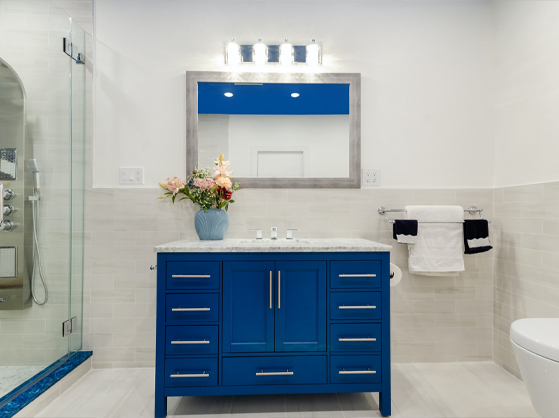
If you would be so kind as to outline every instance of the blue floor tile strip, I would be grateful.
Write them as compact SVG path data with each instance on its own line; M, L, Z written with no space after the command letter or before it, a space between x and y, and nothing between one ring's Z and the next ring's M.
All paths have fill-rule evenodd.
M0 418L8 418L12 417L50 388L75 369L92 355L92 351L80 351L72 355L65 363L63 359L59 360L46 368L42 373L48 373L47 375L13 399L0 409ZM36 378L33 377L0 399L0 404L5 400L11 397Z

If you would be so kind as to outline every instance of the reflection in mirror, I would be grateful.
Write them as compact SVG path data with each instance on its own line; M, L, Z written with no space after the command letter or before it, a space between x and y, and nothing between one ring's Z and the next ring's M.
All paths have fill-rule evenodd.
M212 166L216 156L223 152L228 160L233 161L235 166L235 177L282 178L350 178L350 84L230 83L198 82L198 167Z

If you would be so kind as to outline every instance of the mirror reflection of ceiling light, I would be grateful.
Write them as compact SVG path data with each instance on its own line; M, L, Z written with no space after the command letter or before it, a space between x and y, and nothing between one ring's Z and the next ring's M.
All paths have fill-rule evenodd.
M319 45L315 43L315 39L312 39L312 43L306 46L306 62L308 65L315 66L322 64L321 50Z
M300 94L298 93L293 93L292 92L291 97L296 98L300 96Z
M233 97L233 93L229 92L225 92L227 93L224 93L224 96L229 98L232 97Z
M237 65L241 63L241 49L240 45L233 41L235 40L231 38L231 42L228 43L226 47L225 62L226 64L231 65Z
M257 43L253 45L253 62L257 65L263 65L267 63L268 61L268 48L264 43L263 44L261 39L259 39Z
M285 43L281 44L280 47L280 53L279 60L280 64L285 65L292 65L294 61L294 49L292 44L288 43L288 39L285 39Z

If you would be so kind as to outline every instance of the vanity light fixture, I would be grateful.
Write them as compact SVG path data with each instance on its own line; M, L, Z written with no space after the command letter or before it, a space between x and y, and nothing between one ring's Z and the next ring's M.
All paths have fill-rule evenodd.
M259 38L258 43L254 44L253 49L253 62L257 65L263 65L267 63L268 61L268 48L264 43L263 44L261 38L260 40Z
M320 45L319 45L315 43L315 39L312 39L312 43L306 46L306 61L308 65L312 66L316 66L321 64L322 62L321 51Z
M287 40L286 38L284 43L280 45L280 53L279 60L280 64L285 65L292 65L294 61L294 49L292 44L288 43L288 38Z
M298 93L293 93L292 92L291 97L296 98L300 96L300 94Z
M232 97L233 97L233 93L229 92L225 92L227 93L224 93L224 96L229 98Z
M233 41L235 40L231 38L231 42L228 43L226 47L225 60L226 65L236 65L240 64L242 60L241 57L241 49L240 45Z
M311 43L306 45L296 45L289 43L287 38L283 44L275 43L265 44L260 38L255 44L244 44L240 45L232 40L227 44L225 50L225 63L232 66L239 65L253 64L258 66L273 65L279 64L284 66L297 65L307 65L310 67L315 67L322 64L322 59L321 46L313 39Z

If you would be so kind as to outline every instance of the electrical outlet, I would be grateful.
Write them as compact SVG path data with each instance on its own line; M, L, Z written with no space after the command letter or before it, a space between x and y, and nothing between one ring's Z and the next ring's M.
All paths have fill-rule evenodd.
M364 169L366 168L362 169L362 186L365 187L380 187L381 179L381 173L380 169Z
M124 185L140 185L144 184L144 167L120 167L119 172L119 184Z

